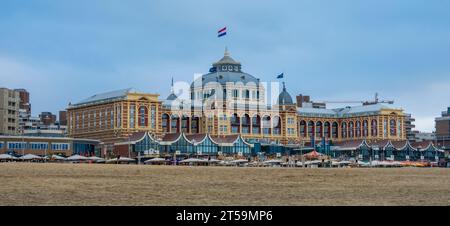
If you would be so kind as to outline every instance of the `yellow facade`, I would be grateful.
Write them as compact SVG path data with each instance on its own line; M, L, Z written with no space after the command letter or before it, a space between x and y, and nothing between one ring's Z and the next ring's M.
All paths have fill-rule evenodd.
M160 134L161 104L158 100L158 95L154 94L139 93L133 92L128 92L119 98L109 101L95 101L90 103L73 105L68 107L68 132L70 137L97 139L107 143L111 143L128 137L135 132L145 131L149 131L155 134Z

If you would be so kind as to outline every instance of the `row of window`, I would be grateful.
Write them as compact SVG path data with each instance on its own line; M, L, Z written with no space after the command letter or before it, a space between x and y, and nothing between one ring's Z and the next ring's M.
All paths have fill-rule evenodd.
M93 117L92 126L97 128L97 124L101 128L103 127L108 128L108 120L110 121L109 128L113 128L114 122L114 113L112 109L107 109L109 110L101 111L98 113L95 111L84 113L84 112L80 114L78 113L75 114L75 128L77 129L81 128L85 128L86 120L87 118L87 128L91 128L91 117ZM141 127L147 127L148 123L148 117L147 119L148 112L146 107L143 106L139 108L138 125ZM130 105L130 111L129 116L130 128L135 128L135 105ZM152 129L156 128L156 106L152 105L151 108L150 125ZM121 128L122 124L121 119L121 111L122 109L120 105L116 107L117 114L116 127ZM72 120L72 116L70 116L70 120Z
M10 149L22 149L41 150L48 150L49 145L47 144L49 143L39 142L33 142L29 143L23 142L8 142L7 146L9 150ZM51 146L51 150L69 150L69 144L67 143L52 143ZM0 145L3 145L1 142Z
M233 89L229 94L227 90L228 89L223 89L222 94L222 98L226 98L230 96L230 94L232 98L254 99L260 99L260 92L255 90L251 91L247 89L241 91L237 89ZM203 91L193 92L191 94L191 98L192 100L199 99L204 99L208 98L216 93L215 88L211 90L202 92Z
M300 136L306 136L306 131L308 131L308 134L312 134L316 133L316 137L322 137L322 131L324 132L325 136L329 137L330 125L333 137L337 137L338 131L337 133L338 125L335 121L332 125L328 122L323 123L319 121L315 123L310 121L307 125L305 121L300 121ZM341 133L341 137L345 138L348 137L364 137L369 135L368 121L364 120L363 122L357 121L356 123L350 122L349 123L343 122L340 127ZM400 120L397 121L393 119L390 122L390 129L389 134L392 136L402 136L402 124ZM378 125L377 120L371 120L371 136L378 136ZM387 138L388 132L388 121L386 118L383 122L383 136Z

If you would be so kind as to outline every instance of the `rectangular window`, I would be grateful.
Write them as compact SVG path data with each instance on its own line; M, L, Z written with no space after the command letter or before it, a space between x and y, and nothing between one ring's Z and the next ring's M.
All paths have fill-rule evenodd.
M1 150L4 146L4 143L2 142L0 142L0 148Z
M37 150L47 150L48 148L48 143L42 142L31 142L33 143L29 143L28 147L30 148L28 149Z
M118 126L116 127L121 128L121 106L117 106L116 109L117 121L116 119L117 125Z
M113 128L114 122L114 113L112 107L110 110L110 128Z
M130 124L130 128L135 128L135 106L136 105L132 104L130 106L130 112L129 116Z
M208 133L211 133L213 131L213 127L214 126L210 125L208 127Z
M156 106L152 105L151 108L151 128L154 129L156 128Z
M295 134L295 130L292 128L288 128L288 134L290 135L294 135Z
M80 114L76 113L75 121L76 129L80 128L79 127L79 115Z
M97 115L95 111L94 110L93 117L93 123L94 129L96 129L97 121Z
M101 130L102 126L102 115L103 117L102 113L103 114L100 110L99 115L99 127Z
M82 117L81 128L83 128L84 130L85 124L85 112L82 112Z
M53 150L64 151L69 150L69 144L67 143L52 143L51 145L51 149Z
M8 142L7 145L8 145L8 149L24 149L26 148L26 144L28 143L25 142Z
M141 107L140 110L140 125L141 127L145 127L146 126L145 117L145 112L146 108L145 107Z
M88 117L87 121L88 119L87 125L88 123L88 128L90 131L91 127L90 129L91 125L91 112L88 112Z
M292 118L288 118L287 121L288 124L290 125L294 124L294 119Z
M238 98L239 97L239 93L237 89L234 89L233 92L233 98Z

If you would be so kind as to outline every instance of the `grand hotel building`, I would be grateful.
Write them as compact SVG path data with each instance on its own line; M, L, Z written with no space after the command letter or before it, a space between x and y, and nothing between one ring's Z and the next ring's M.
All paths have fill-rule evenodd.
M126 89L92 96L78 103L69 105L68 110L68 132L71 137L82 138L98 139L107 145L125 141L138 132L147 132L160 141L170 135L182 133L187 135L204 134L214 137L225 137L235 135L241 136L248 143L277 143L287 145L297 145L324 139L336 142L363 140L375 142L381 140L402 141L406 140L405 125L405 114L403 110L379 103L375 103L359 106L331 109L324 109L308 107L297 107L284 84L274 105L268 106L267 100L269 96L263 83L257 78L243 71L241 63L235 61L226 50L223 58L213 64L209 72L196 79L190 86L190 99L184 100L177 97L172 86L172 92L166 99L160 100L157 94L142 93L131 89Z

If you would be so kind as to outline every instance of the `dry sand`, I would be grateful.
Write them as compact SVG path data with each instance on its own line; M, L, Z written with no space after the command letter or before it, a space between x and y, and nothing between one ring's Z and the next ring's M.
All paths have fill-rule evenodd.
M189 167L126 165L62 164L14 163L0 163L0 205L450 205L450 169L436 168L363 169L326 169L211 167Z

